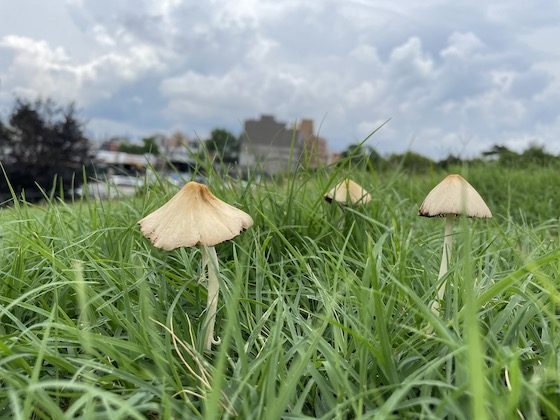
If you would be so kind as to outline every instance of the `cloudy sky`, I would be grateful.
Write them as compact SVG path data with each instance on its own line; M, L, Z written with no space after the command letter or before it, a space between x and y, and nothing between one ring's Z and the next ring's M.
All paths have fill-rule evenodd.
M135 138L156 132L169 133L176 129L204 138L213 127L223 127L240 134L244 120L267 112L286 122L312 117L335 151L363 138L387 118L392 120L368 141L382 153L401 152L408 148L440 159L450 153L471 156L497 143L521 150L532 141L542 144L549 150L560 154L560 2L547 0L478 2L465 0L446 1L292 0L47 0L1 0L0 5L0 112L5 118L16 97L51 97L62 103L76 101L91 136L97 139L113 135L128 135Z

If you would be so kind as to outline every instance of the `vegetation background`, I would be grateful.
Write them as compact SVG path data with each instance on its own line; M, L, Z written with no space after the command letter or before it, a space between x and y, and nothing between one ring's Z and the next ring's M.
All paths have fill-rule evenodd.
M297 172L266 180L229 178L216 163L235 164L240 149L237 136L222 129L213 130L197 168L218 197L250 213L256 224L233 241L218 246L222 291L216 328L223 341L210 353L203 352L206 295L199 248L163 252L153 248L140 233L136 222L170 198L177 190L162 177L143 186L135 196L102 201L74 197L70 191L81 182L89 146L75 109L46 102L17 101L9 118L0 124L0 148L4 174L0 187L5 206L0 211L0 416L8 418L251 418L552 418L560 417L559 324L560 218L560 159L535 143L520 154L499 145L468 161L452 155L438 163L413 152L383 157L365 144L350 145L335 165L306 171L305 155ZM462 219L454 234L455 245L446 297L439 315L429 310L439 284L437 280L444 221L417 217L418 206L430 190L450 171L463 174L487 202L495 217L488 221ZM322 196L346 176L357 181L373 194L373 202L355 208L327 204ZM158 152L152 137L142 145L124 144L127 153Z
M223 341L209 355L202 352L206 288L201 284L200 249L194 248L165 252L154 249L140 233L136 221L168 200L177 190L162 179L131 198L103 201L84 198L64 202L52 196L35 205L20 200L0 211L0 416L16 418L268 418L556 418L560 415L559 320L560 223L558 214L560 174L555 166L510 167L499 159L481 164L412 170L401 160L397 167L377 170L370 159L355 159L353 153L338 165L314 171L303 171L265 182L234 180L205 167L209 187L218 197L250 213L256 224L235 240L218 246L222 285L216 331ZM462 219L455 231L455 250L447 279L449 286L440 316L429 309L436 290L444 220L417 217L417 208L426 194L450 171L462 173L481 194L495 215L488 221ZM363 185L374 198L364 207L344 207L326 204L322 195L347 175Z

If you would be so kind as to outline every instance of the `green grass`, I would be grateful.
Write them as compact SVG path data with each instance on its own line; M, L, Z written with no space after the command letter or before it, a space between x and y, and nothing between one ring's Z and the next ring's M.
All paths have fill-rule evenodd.
M507 170L491 166L461 171L485 199L495 215L490 221L462 220L456 229L446 299L438 316L429 309L436 290L444 220L420 218L415 214L422 199L445 174L353 173L352 177L371 191L374 200L366 206L346 209L325 203L321 196L348 172L342 169L304 173L272 183L243 185L210 175L209 185L217 196L251 214L255 225L232 242L219 245L221 292L215 333L223 339L210 355L202 353L206 288L201 283L199 248L163 252L154 248L142 236L135 222L170 198L177 189L159 182L134 198L106 201L47 202L37 206L24 203L0 211L0 416L7 418L209 418L435 418L472 419L558 418L560 414L560 301L559 174L551 169Z

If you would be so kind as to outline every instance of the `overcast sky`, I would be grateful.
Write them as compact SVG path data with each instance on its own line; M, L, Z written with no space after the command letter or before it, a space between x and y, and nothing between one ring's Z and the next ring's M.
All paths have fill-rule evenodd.
M482 2L462 0L389 1L279 0L189 0L0 0L0 112L5 118L16 97L51 97L63 104L75 100L93 138L124 134L135 138L156 132L169 133L176 129L204 138L212 128L223 127L240 134L244 120L267 112L286 122L312 117L332 148L338 151L361 139L382 122L392 118L368 143L383 153L402 152L408 148L439 159L450 153L471 156L499 142L520 151L531 142L543 144L549 150L560 154L560 2L547 0Z

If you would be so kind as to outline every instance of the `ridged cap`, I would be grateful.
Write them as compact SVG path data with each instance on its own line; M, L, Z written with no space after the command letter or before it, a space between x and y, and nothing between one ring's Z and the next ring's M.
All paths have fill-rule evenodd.
M448 176L431 190L424 200L419 210L419 215L427 217L443 216L448 215L465 215L470 217L483 218L492 218L492 213L484 201L475 189L460 175L454 174Z
M194 182L189 182L164 205L139 221L141 231L152 243L155 247L167 250L171 250L181 247L191 247L198 244L209 246L213 246L235 237L253 224L252 218L246 213L220 200L211 193L207 186Z
M371 199L371 195L360 185L350 179L344 179L328 192L324 197L328 202L332 202L333 200L342 204L367 204Z

